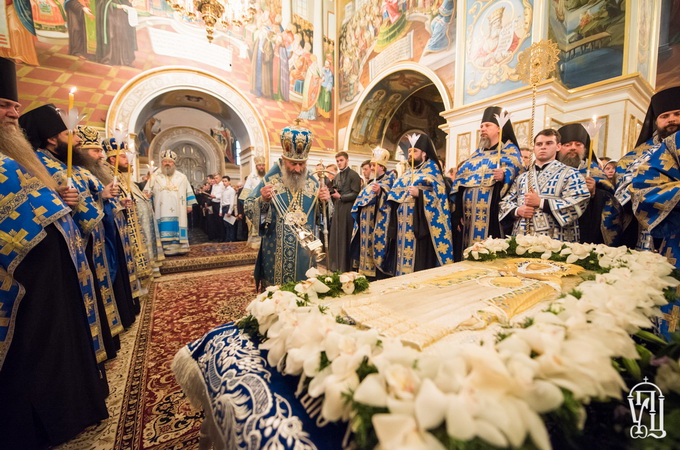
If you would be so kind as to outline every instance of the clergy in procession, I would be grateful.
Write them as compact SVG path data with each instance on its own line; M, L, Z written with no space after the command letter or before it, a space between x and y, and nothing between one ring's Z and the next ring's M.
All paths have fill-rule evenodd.
M386 267L384 265L387 248L387 228L389 217L389 205L386 199L396 177L396 171L387 171L387 166L390 156L389 150L379 147L373 149L373 156L370 161L370 165L373 175L367 178L367 183L355 201L351 211L354 222L354 227L351 248L354 269L365 276L380 279L392 274L390 271L385 272Z
M113 221L124 252L124 260L128 268L133 297L137 299L146 294L152 277L152 268L148 255L137 211L136 204L131 193L138 188L132 180L132 169L128 156L126 143L117 144L115 138L110 138L102 142L102 147L106 149L107 155L112 154L114 163L113 167L107 164L102 156L101 163L111 178L115 175L122 194L118 199L114 199L110 209L107 209L107 214L113 213ZM119 161L117 173L115 162L116 157Z
M72 215L80 231L83 246L86 250L87 260L94 275L95 287L95 298L101 321L101 330L107 358L115 357L119 344L115 337L120 333L125 325L121 319L112 287L113 283L108 270L108 264L105 246L104 211L104 203L119 195L119 189L111 183L105 187L95 181L91 174L84 166L85 157L81 157L82 138L75 132L72 139L73 169L71 183L78 192L78 204L73 208ZM53 178L60 184L67 185L68 132L61 115L53 104L44 105L25 113L19 118L19 122L36 151L39 158Z
M578 123L563 126L558 131L561 137L561 146L558 156L558 160L566 165L577 169L585 179L590 195L588 206L579 219L580 242L598 244L604 243L601 227L602 212L605 204L613 198L614 188L600 168L598 158L594 153L589 155L591 143L590 137L584 126ZM589 160L591 167L586 167Z
M186 254L189 250L187 214L191 213L192 205L197 203L191 186L186 176L176 169L177 154L170 150L164 150L161 154L162 171L154 175L145 188L153 194L155 217L157 221L164 253L167 256Z
M554 129L546 129L539 132L534 139L535 164L517 178L508 192L500 202L500 219L513 223L513 236L531 234L542 235L566 242L579 242L579 227L578 220L587 206L590 196L585 180L575 168L567 166L556 159L560 146L561 135Z
M616 181L615 201L607 202L603 211L603 225L605 233L605 243L614 246L624 245L639 250L654 250L655 246L652 236L644 223L639 222L634 215L631 192L631 184L639 168L648 161L652 154L659 149L664 139L677 131L680 124L675 112L680 109L680 85L659 92L652 96L642 129L634 149L619 159L616 171Z
M394 275L397 276L444 265L453 262L453 248L450 224L450 213L443 175L436 153L427 135L414 134L409 136L411 146L408 150L408 165L403 175L396 180L387 196L390 208L387 239L394 242L394 251L390 251L390 259L383 263L386 268L394 267Z
M93 174L103 157L103 152L99 140L98 132L90 127L78 126L74 140L78 143L73 150L74 180L80 194L81 201L90 209L97 212L97 221L91 232L82 236L86 247L86 253L94 276L97 293L97 304L100 316L104 341L108 359L114 358L121 345L118 336L124 328L120 315L118 305L124 300L115 296L113 279L110 263L115 260L115 256L109 254L115 250L107 246L107 238L105 230L105 205L116 200L112 194L112 190L118 196L119 188L109 181L106 186ZM74 217L79 217L80 213L76 211ZM105 316L108 320L104 321Z
M71 439L87 427L109 417L105 402L106 390L97 363L105 358L99 319L95 304L95 287L77 226L65 201L75 206L78 201L76 190L61 189L41 162L19 127L15 64L11 61L0 57L0 171L3 175L0 190L0 203L11 206L7 213L0 216L0 268L3 274L3 287L0 292L0 445L4 448L45 448L55 446ZM62 191L64 200L56 193Z
M143 238L144 247L147 253L147 257L153 277L160 277L160 268L165 258L162 247L158 225L154 216L153 202L135 182L130 184L133 202ZM102 141L102 146L106 151L106 158L102 166L102 173L96 174L100 180L106 183L104 180L112 179L115 169L115 163L117 156L119 160L118 167L120 174L126 175L129 165L124 143L119 150L115 144L115 137ZM148 174L147 183L155 175L153 171L155 167L151 167ZM124 184L124 188L128 187Z
M454 253L457 261L461 259L463 250L478 241L491 237L499 238L505 236L498 219L498 206L501 199L508 190L521 170L522 159L512 123L500 106L491 106L484 111L481 122L479 148L459 167L451 189L451 199L454 209L452 227L454 231L455 246ZM502 127L499 126L499 120L506 120Z
M126 210L132 207L132 202L122 190L125 185L118 175L115 185L124 194L104 202L103 206L107 253L110 271L121 321L124 327L128 328L134 323L136 315L140 312L140 303L139 299L145 292L137 275L143 271L138 270L135 261L132 244L131 233L132 228L127 226ZM108 168L104 160L104 143L100 144L98 134L96 130L80 127L85 132L83 136L89 135L90 155L93 159L88 166L89 171L102 183L108 185L114 182L113 170Z
M680 270L680 133L676 132L680 129L680 109L667 111L669 121L665 124L666 130L675 132L663 140L659 148L651 154L648 160L640 166L632 181L631 187L633 202L633 210L640 223L653 237L661 241L659 251L662 255L666 256L671 264ZM669 339L672 333L680 330L680 300L661 307L662 314L658 324L658 331Z
M350 250L350 245L354 223L351 213L352 207L361 189L361 176L349 167L348 154L343 151L337 153L335 157L339 172L332 181L331 196L333 203L333 214L330 223L330 230L328 248L328 268L332 271L346 272L352 270Z
M245 203L245 213L254 224L262 223L261 236L262 240L254 270L254 277L259 289L288 282L306 279L305 272L315 264L309 245L310 241L314 242L314 248L321 248L321 243L314 240L314 231L315 221L321 201L330 201L330 194L325 186L319 187L318 181L308 172L306 167L308 155L312 142L312 133L307 129L297 126L288 126L281 131L282 157L269 171L251 193Z

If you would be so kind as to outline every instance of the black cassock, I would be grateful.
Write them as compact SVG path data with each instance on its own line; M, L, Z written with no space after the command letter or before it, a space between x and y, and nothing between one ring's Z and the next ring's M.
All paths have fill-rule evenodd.
M0 448L24 449L41 448L62 443L74 437L85 428L108 417L103 383L98 370L78 279L66 242L55 225L45 226L46 236L28 254L15 271L15 279L26 288L26 294L21 301L17 314L15 331L9 351L0 374Z
M329 269L332 271L339 271L346 272L352 270L350 250L350 245L354 222L351 214L351 210L355 200L361 190L361 178L354 170L347 168L337 175L333 181L333 189L337 190L341 197L340 199L334 200L334 208L329 237Z

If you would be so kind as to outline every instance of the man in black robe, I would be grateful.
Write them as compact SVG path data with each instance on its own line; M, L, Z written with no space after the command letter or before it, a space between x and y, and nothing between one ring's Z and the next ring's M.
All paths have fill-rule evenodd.
M336 162L340 171L333 181L333 189L331 193L334 208L329 237L329 270L345 272L352 270L350 246L354 222L351 213L352 207L361 189L361 177L348 166L348 154L342 150L335 155Z
M578 220L580 233L580 242L596 244L605 243L601 232L602 212L605 203L613 197L613 187L600 168L597 157L593 154L590 170L587 169L588 154L590 147L590 137L583 125L577 123L563 126L558 131L561 137L561 148L558 155L558 160L566 165L576 168L584 177L591 196L586 209Z
M69 41L69 54L77 57L86 58L87 52L87 32L85 18L86 15L91 18L95 18L91 10L78 0L66 0L64 4L64 8L67 14L67 22Z
M96 60L100 63L110 65L132 65L135 59L135 51L137 50L136 29L129 24L128 16L133 8L128 0L102 0L96 2L96 19L97 43Z
M14 62L0 58L0 166L5 177L0 190L0 203L14 197L12 214L0 216L0 236L25 232L23 249L15 247L6 238L0 237L0 247L9 251L0 255L0 264L5 288L0 291L0 309L8 320L0 325L0 448L43 448L60 444L74 437L85 428L108 417L102 381L97 366L97 358L105 355L97 329L99 324L93 302L93 283L75 224L66 205L77 205L77 192L73 189L59 188L37 157L18 126L18 100ZM66 204L62 203L57 190Z

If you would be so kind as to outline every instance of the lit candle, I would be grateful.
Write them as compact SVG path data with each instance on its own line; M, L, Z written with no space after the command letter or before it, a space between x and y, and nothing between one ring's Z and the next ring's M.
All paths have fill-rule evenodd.
M592 136L590 136L589 154L587 162L587 170L586 177L590 177L590 173L592 161L594 141L597 142L597 128L596 126L597 122L597 118L594 114L592 122L592 128L594 131Z
M114 186L117 185L117 176L119 172L119 162L120 144L119 139L114 137L115 141L116 154L114 172L114 181L113 179ZM123 124L119 123L118 128L118 130L122 130L122 125Z
M67 165L67 180L70 186L72 182L72 169L73 135L73 129L68 129ZM74 94L77 88L73 87L70 91L68 97L68 113L69 115L74 106Z

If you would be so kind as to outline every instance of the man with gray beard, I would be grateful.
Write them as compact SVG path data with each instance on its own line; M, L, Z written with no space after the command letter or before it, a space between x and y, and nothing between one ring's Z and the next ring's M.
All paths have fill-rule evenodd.
M135 183L131 183L132 204L135 208L147 255L153 277L160 277L160 268L165 258L162 247L158 225L154 216L153 203L148 192L146 193ZM118 165L120 173L125 177L129 169L129 162L125 150L124 144L121 149L117 149L114 137L102 142L102 146L106 149L106 157L94 172L101 181L112 180L115 168L116 152L118 152L119 163ZM155 174L149 173L145 186Z
M315 264L309 248L301 239L301 231L305 238L315 236L314 229L320 201L330 201L330 194L325 186L319 187L319 183L307 170L306 164L312 138L311 131L300 127L293 126L284 128L281 134L281 139L283 150L282 158L274 165L245 201L245 213L253 224L261 224L259 231L262 238L254 273L258 289L304 279L306 271Z
M579 242L597 244L604 243L601 227L603 209L606 202L613 198L613 187L599 166L597 155L593 155L589 171L587 167L588 153L590 146L590 137L583 125L576 123L563 126L558 131L561 137L561 147L558 154L558 160L564 164L578 170L584 178L591 196L587 207L578 220L580 233Z
M0 292L0 403L0 435L3 448L45 448L55 446L71 439L86 427L108 417L105 401L105 391L97 365L106 356L101 340L99 317L94 306L94 284L77 227L68 208L56 193L58 185L40 161L18 126L19 108L15 64L10 60L0 58L0 195L0 203L9 207L0 217L0 269L4 285ZM69 204L77 205L77 191L62 188L61 192Z
M185 254L189 252L188 229L188 223L187 214L191 213L193 204L197 203L191 186L186 176L176 169L177 154L170 150L163 150L161 156L162 172L154 174L149 181L145 190L153 194L155 217L159 226L160 236L165 256L169 256Z

